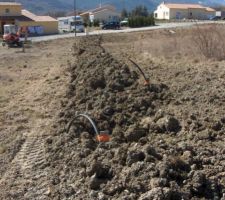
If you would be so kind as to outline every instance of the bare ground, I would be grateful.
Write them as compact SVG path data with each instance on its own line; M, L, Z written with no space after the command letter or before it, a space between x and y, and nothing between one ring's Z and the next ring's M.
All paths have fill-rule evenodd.
M222 199L225 195L224 163L225 155L224 144L225 118L225 62L206 59L201 55L193 40L193 31L184 29L170 31L166 30L137 33L104 36L102 41L97 37L91 37L87 39L79 39L72 48L74 41L70 39L36 44L24 54L18 53L16 49L0 49L0 95L0 131L0 149L1 199L143 199ZM88 112L95 120L100 130L109 130L112 135L112 142L108 145L98 145L94 139L92 131L87 123L82 121L72 127L71 133L66 133L64 128L76 112ZM143 84L144 80L135 67L129 62L128 57L138 63L150 80L150 91Z
M1 151L0 160L1 166L0 170L1 178L0 182L1 186L7 187L7 195L10 190L9 199L18 199L23 190L27 188L29 184L33 184L33 188L28 189L26 199L33 199L31 194L36 195L34 190L36 189L35 180L46 177L45 171L35 169L45 161L44 139L47 135L52 134L52 128L55 115L59 106L61 96L65 88L65 82L66 76L64 72L70 57L70 50L71 48L70 41L64 40L55 42L35 44L32 49L27 49L25 53L21 53L19 49L7 49L1 47L0 56L1 60L0 67L0 79L1 83L0 92L1 109L0 116L0 125L1 129L0 140L0 147ZM44 182L44 190L49 189ZM1 190L2 196L5 190ZM55 48L59 45L61 48Z

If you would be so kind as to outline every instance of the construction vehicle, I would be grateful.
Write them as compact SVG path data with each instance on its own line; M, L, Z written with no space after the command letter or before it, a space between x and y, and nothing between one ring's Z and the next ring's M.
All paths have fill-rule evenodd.
M9 24L11 25L4 25L4 30L3 41L2 45L4 46L7 45L9 47L21 47L23 46L23 42L20 40L20 36L19 32L16 31L16 27L17 26Z

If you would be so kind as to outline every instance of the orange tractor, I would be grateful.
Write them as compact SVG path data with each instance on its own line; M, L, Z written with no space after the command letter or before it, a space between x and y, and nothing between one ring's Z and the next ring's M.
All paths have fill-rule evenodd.
M9 47L21 47L23 46L23 42L20 39L20 32L17 32L16 30L16 26L14 25L4 25L4 30L3 41L2 45L4 46L7 45Z

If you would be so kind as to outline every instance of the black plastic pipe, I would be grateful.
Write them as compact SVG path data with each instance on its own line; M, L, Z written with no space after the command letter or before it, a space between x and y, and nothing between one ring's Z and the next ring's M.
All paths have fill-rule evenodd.
M93 120L92 121L91 117L86 114L79 114L75 116L69 123L67 129L67 133L68 133L72 125L72 124L75 120L76 119L80 117L84 117L84 118L88 119L88 120L91 124L97 136L98 135L99 135L100 132L99 132L97 127Z
M133 61L134 60L129 59L129 60L134 66L138 68L139 72L140 71L144 78L147 84L149 81L149 79L147 78L142 70L138 65L138 64Z

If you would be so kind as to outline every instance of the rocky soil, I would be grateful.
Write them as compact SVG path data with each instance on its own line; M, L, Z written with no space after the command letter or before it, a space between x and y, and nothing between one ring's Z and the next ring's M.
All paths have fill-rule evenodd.
M195 69L189 68L183 73L178 71L172 75L168 69L166 80L150 80L150 84L146 85L140 72L133 64L126 64L124 57L119 61L110 53L102 47L102 37L86 37L76 40L73 52L74 60L68 63L68 71L70 78L67 90L62 99L57 121L55 125L55 135L46 139L45 143L47 164L50 173L48 178L51 185L49 189L48 198L53 199L99 199L103 200L112 199L131 200L136 199L143 200L158 199L156 200L173 199L225 199L225 150L224 146L225 138L224 134L225 128L225 100L224 83L225 76L224 66L220 67L221 71L213 74L201 73L202 79L193 79L192 75L196 73ZM70 122L78 113L86 113L94 120L99 130L108 132L111 138L110 142L102 143L97 142L93 128L87 120L82 118L76 118L70 129L67 129ZM151 74L150 69L144 68L147 77Z

